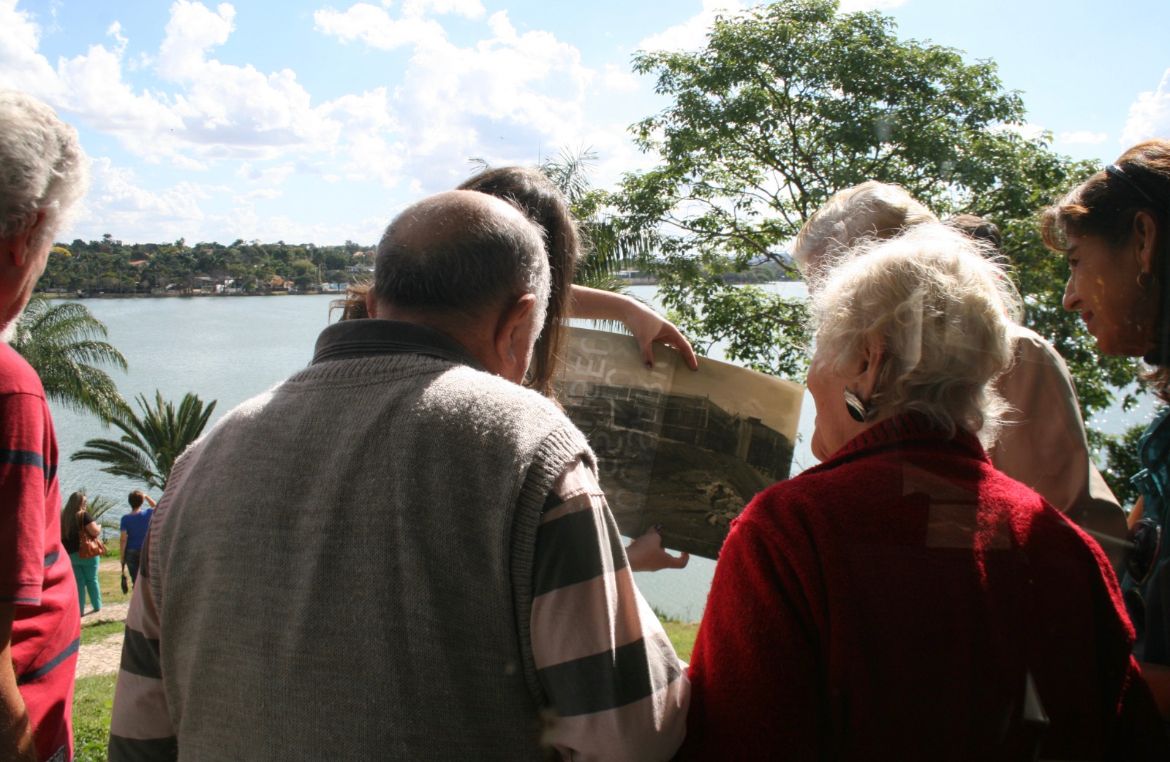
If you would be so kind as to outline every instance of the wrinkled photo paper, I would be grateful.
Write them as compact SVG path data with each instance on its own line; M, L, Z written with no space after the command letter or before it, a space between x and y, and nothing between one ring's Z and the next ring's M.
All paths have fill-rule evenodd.
M698 371L691 371L676 352L656 345L654 370L646 369L635 339L626 335L575 327L569 329L564 348L565 363L557 385L558 397L571 419L585 433L598 458L602 487L622 534L633 538L660 524L665 546L716 559L731 522L757 492L789 476L803 393L802 385L718 361L700 358Z

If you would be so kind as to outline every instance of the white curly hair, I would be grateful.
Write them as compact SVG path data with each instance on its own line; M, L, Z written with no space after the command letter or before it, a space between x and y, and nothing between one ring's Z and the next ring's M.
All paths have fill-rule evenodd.
M889 239L918 224L938 222L938 218L900 186L869 180L836 193L807 220L795 239L792 255L810 288L816 290L844 253L864 239Z
M986 444L993 441L1005 405L990 383L1012 363L1014 349L1012 323L1021 312L1021 301L1001 262L987 256L979 243L940 223L919 224L888 241L867 240L847 252L813 295L813 313L817 323L816 343L818 359L839 371L858 358L868 342L876 341L884 350L883 362L869 406L877 417L918 410L951 434L958 428L980 435Z
M0 89L0 237L8 237L29 229L40 211L46 215L30 245L39 246L52 238L60 228L68 211L85 192L87 185L87 163L75 130L61 121L50 107L23 92Z

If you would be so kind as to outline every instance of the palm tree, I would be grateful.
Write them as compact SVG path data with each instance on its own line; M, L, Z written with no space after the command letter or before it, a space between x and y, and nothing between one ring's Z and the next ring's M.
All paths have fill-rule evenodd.
M92 460L108 464L101 471L114 475L127 477L160 490L164 489L175 460L203 431L216 405L214 400L205 407L199 397L191 393L185 394L177 409L172 402L165 400L157 389L153 408L144 394L135 399L142 412L141 416L127 410L110 421L124 433L118 440L104 439L91 439L85 443L84 448L71 456L71 460Z
M568 200L582 236L584 253L578 264L575 281L579 285L622 293L625 289L625 282L620 276L621 271L641 268L651 258L652 244L648 236L623 230L607 212L609 194L592 186L589 177L592 166L597 162L597 153L591 149L582 149L575 153L564 149L554 158L545 159L539 166L540 171L558 187Z
M556 157L543 159L537 168L565 195L582 238L583 254L578 263L574 281L578 285L620 293L626 293L626 281L619 275L623 270L640 269L651 260L653 248L651 238L643 233L632 233L621 228L607 212L609 194L592 186L589 176L592 166L598 161L594 149L586 148L574 152L563 148ZM491 169L492 165L483 158L473 157L469 161L479 171Z
M84 305L74 302L52 303L37 294L30 301L16 325L11 346L24 357L40 376L47 397L76 411L92 413L107 422L128 409L113 380L98 364L114 365L124 371L128 368L125 358L115 347L103 340L107 335L107 329Z

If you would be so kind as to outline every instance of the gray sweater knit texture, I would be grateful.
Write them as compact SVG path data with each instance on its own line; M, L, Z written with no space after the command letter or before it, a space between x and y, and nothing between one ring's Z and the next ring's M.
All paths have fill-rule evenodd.
M183 759L539 759L542 695L528 643L533 551L542 506L557 475L578 457L593 467L593 457L583 436L551 401L504 380L440 357L398 352L320 361L228 414L177 465L152 529L151 584L160 607L162 675Z

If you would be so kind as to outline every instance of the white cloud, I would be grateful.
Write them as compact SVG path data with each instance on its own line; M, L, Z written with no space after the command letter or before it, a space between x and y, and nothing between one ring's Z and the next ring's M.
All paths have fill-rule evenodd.
M1120 141L1126 147L1149 138L1170 136L1170 69L1166 69L1156 91L1141 92L1130 107L1128 116Z
M606 89L613 92L624 93L636 92L640 85L639 78L628 69L614 64L605 64L602 75L602 83Z
M229 37L234 25L235 9L229 4L220 4L215 14L201 3L184 0L178 0L170 7L171 14L159 52L157 69L163 77L176 81L188 80L198 76L204 67L204 53L210 48L223 45Z
M162 98L146 91L138 95L122 78L122 62L123 44L111 51L102 45L92 45L85 54L58 61L57 71L58 83L68 95L68 110L81 115L88 123L101 130L117 134L131 150L156 153L171 141L166 136L183 128L182 120ZM142 140L147 135L160 136L160 140Z
M347 239L361 241L377 240L381 232L380 228L368 228L365 224L344 223L340 224L314 222L300 218L258 212L250 206L245 204L228 215L215 215L208 218L207 227L211 229L231 230L231 235L224 240L244 239L243 240L312 242L324 244L339 244Z
M358 173L370 174L372 161L384 184L397 181L404 173L429 189L449 187L469 174L466 158L479 155L491 161L533 160L543 151L557 148L579 137L585 123L585 98L596 73L582 64L580 50L541 30L518 32L505 12L496 12L486 19L487 34L473 45L462 47L449 41L440 26L434 34L402 34L402 24L434 22L404 15L396 18L382 8L359 2L344 11L324 10L315 15L318 30L344 41L359 40L378 50L409 45L411 52L401 85L391 93L381 92L360 96L374 101L373 107L351 108L344 98L328 105L327 114L344 120L354 159L333 173L344 179ZM364 124L358 114L380 114L381 123Z
M273 197L300 203L308 186L334 183L329 193L349 193L351 187L384 186L390 206L399 206L400 199L453 186L474 171L467 158L479 155L492 163L533 163L566 147L593 147L600 159L593 175L597 185L609 185L623 172L649 161L631 146L623 122L599 125L590 120L592 98L638 90L639 80L615 65L596 71L584 65L579 49L546 31L517 28L505 11L487 15L480 0L407 0L397 3L358 2L340 10L324 9L313 15L318 31L330 37L380 50L399 50L399 61L384 85L315 100L293 70L262 71L247 61L234 61L237 11L231 4L173 0L161 45L144 52L118 20L108 24L100 42L78 44L53 64L39 50L43 32L34 16L17 11L13 0L0 0L0 80L34 91L79 124L118 140L133 157L96 160L92 192L81 208L80 235L92 239L111 231L125 240L225 240L235 238L335 241L370 238L350 225L322 225L273 217ZM461 42L449 39L438 19L459 27ZM186 183L165 179L175 167L185 173ZM373 238L393 212L371 224ZM461 36L479 32L469 44Z
M171 91L137 89L123 77L151 56L129 53L130 42L117 20L106 27L114 45L92 44L85 53L58 60L55 71L37 50L41 32L29 14L16 11L13 0L0 0L0 84L27 90L99 130L116 136L128 150L154 162L165 161L186 169L205 168L207 162L225 158L271 158L290 151L325 151L338 141L344 125L326 118L289 68L266 74L252 66L229 65L207 55L210 50L227 42L234 28L235 9L222 3L213 11L197 1L175 0L154 67Z
M1105 143L1108 139L1108 133L1104 132L1096 132L1088 130L1078 130L1061 132L1056 139L1058 143L1069 145L1096 145Z
M394 186L400 179L405 156L410 152L396 137L400 129L393 113L389 95L385 87L355 95L346 95L322 105L321 112L325 117L344 126L344 143L330 153L329 168L334 171L340 169L345 177L352 179L377 179L384 187ZM339 161L332 160L332 155L338 152L342 153Z
M55 73L48 61L37 52L41 36L41 29L30 13L16 10L16 0L0 0L0 87L19 89L41 98L55 106L60 106L63 94Z
M107 29L106 35L114 38L116 43L116 47L120 54L125 50L128 44L128 39L122 33L122 28L120 22L114 21Z
M462 16L469 19L477 19L482 17L486 11L480 0L405 0L403 4L403 13L407 16L420 16L429 13L440 15L449 14Z
M343 12L328 8L314 12L315 29L327 35L335 37L345 43L359 41L371 47L382 50L390 50L430 40L443 40L446 36L441 26L435 22L418 16L409 16L399 19L393 19L386 10L364 3L356 3Z
M184 122L186 140L197 145L209 145L232 154L234 148L245 155L266 154L298 144L328 143L336 138L340 126L325 121L311 106L309 93L297 82L296 74L288 68L267 75L250 65L230 65L208 57L208 51L225 43L232 32L235 12L231 4L221 3L214 13L202 4L188 0L178 0L173 5L156 66L159 75L183 87L183 91L175 96L173 110Z
M637 46L640 50L650 51L661 50L697 50L705 46L707 36L717 16L734 14L743 10L744 6L740 0L703 0L702 9L699 13L681 24L673 26L661 32L643 39Z
M857 11L880 10L890 10L901 6L905 4L906 0L841 0L839 8L839 13L848 13Z
M267 167L258 167L245 161L236 171L236 176L250 183L267 186L282 186L295 171L295 166L289 162Z
M281 191L273 188L259 188L242 194L238 194L232 197L239 204L248 204L255 200L270 200L281 197L283 195Z
M71 232L61 235L63 239L76 237L96 239L106 232L115 232L117 236L130 240L138 235L147 240L172 240L179 237L193 238L205 217L198 201L211 197L212 191L196 184L182 182L160 192L150 191L142 187L135 171L116 165L109 157L97 157L91 161L91 185L90 190L73 222Z

